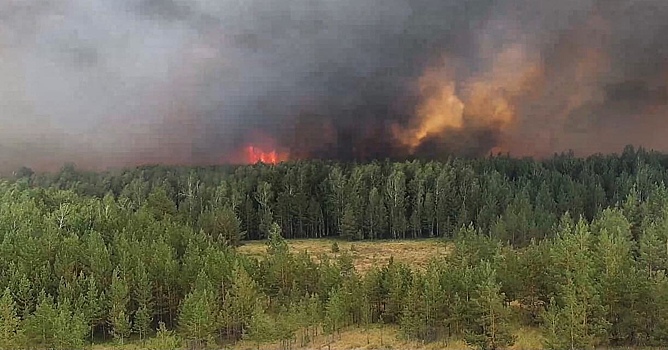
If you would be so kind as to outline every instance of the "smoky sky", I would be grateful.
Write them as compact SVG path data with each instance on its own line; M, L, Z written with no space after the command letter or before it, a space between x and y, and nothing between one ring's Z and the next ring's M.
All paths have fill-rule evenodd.
M116 0L5 0L0 3L0 159L3 168L15 168L21 165L49 169L70 161L84 167L99 168L147 163L208 164L221 162L248 142L265 142L263 138L299 157L354 159L400 156L407 153L392 137L391 127L409 125L422 98L416 83L428 68L441 65L445 56L455 82L475 80L489 72L507 47L520 46L525 58L497 70L509 75L494 79L513 79L516 68L529 63L540 65L542 73L528 92L511 96L516 118L508 127L467 122L462 129L431 136L415 151L431 158L444 154L484 155L500 144L512 154L542 156L571 149L582 154L619 151L628 143L667 151L668 101L668 3L662 0L627 1L561 0L363 0Z

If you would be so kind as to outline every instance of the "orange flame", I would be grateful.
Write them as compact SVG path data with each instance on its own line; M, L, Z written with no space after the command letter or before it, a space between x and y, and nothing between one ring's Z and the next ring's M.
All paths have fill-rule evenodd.
M288 154L279 152L274 149L270 150L264 150L258 146L250 145L245 148L245 159L246 163L250 164L254 164L259 162L267 164L276 164L288 160Z

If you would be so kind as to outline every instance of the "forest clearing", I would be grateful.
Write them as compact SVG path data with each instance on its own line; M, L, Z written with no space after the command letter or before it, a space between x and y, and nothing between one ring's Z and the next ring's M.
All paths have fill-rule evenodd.
M287 241L291 251L296 254L306 251L317 262L323 255L329 259L336 259L342 252L347 252L351 255L355 269L362 274L375 266L382 266L387 264L391 258L395 261L406 264L414 268L424 269L431 260L448 253L451 248L450 244L441 239L427 239L394 241L390 240L366 241L349 242L338 239L295 239ZM240 253L257 258L265 257L267 252L266 242L261 241L244 241L238 249ZM338 249L332 248L336 245Z

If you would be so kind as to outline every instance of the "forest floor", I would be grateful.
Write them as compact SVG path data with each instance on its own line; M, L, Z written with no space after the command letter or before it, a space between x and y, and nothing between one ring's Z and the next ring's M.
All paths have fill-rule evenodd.
M425 268L431 259L448 253L453 246L440 239L395 240L358 241L352 242L330 239L300 239L298 240L288 240L291 252L296 254L306 250L315 260L324 255L331 259L335 258L344 251L350 252L352 256L354 265L358 272L363 273L369 270L374 266L383 266L393 257L395 262L402 262L417 268ZM260 258L266 254L266 246L265 241L246 241L238 248L239 252ZM332 247L335 242L339 248L339 253L333 252Z

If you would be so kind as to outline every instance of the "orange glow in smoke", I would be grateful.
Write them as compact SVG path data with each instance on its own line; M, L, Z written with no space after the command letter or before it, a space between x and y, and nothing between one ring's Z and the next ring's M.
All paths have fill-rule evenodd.
M250 164L254 164L259 162L267 164L276 164L280 162L286 161L288 158L288 154L279 152L273 149L271 150L265 150L257 146L250 145L245 148L245 159L246 163Z
M440 66L428 68L418 81L418 85L422 100L416 108L415 117L408 126L394 125L392 130L395 138L412 152L428 138L445 134L449 131L460 130L465 127L493 127L501 131L507 131L517 120L515 100L530 94L539 82L542 75L541 65L532 60L521 45L513 45L496 54L496 59L488 70L478 75L457 81L451 78L453 69L445 62ZM505 151L504 145L498 144L494 151Z

